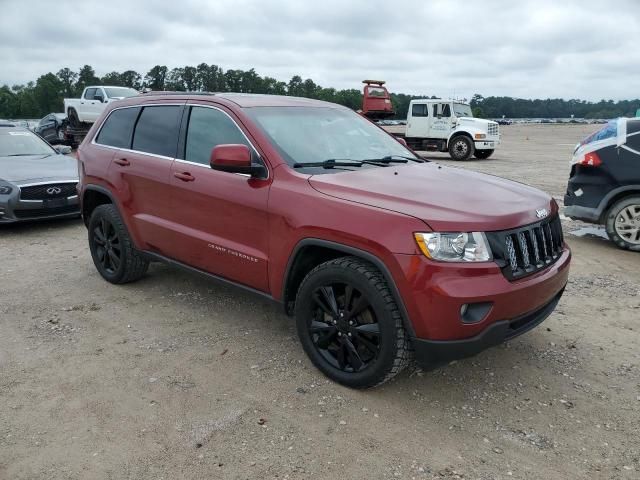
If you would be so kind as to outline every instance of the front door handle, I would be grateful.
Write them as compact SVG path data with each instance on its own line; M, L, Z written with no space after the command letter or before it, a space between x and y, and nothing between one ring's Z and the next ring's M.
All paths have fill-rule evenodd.
M190 182L195 180L195 177L193 176L188 172L176 172L175 171L174 176L179 179L186 182Z
M121 166L129 166L130 164L130 162L125 158L116 158L113 162Z

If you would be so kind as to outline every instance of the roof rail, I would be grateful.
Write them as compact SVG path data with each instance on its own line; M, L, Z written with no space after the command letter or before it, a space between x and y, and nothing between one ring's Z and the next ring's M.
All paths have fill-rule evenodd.
M140 94L143 95L168 95L166 96L173 95L192 95L213 96L217 93L209 92L204 92L182 91L150 91Z

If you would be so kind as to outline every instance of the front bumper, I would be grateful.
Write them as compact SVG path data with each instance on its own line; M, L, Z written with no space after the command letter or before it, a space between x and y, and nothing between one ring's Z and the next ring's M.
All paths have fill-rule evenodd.
M39 200L24 200L20 198L20 188L18 185L10 195L0 195L0 224L16 223L16 222L40 220L74 217L80 215L80 207L77 193L68 197L55 199L55 201ZM59 183L54 181L50 183Z
M473 356L488 348L495 346L520 335L532 329L544 321L553 311L557 305L564 291L564 287L560 292L542 307L534 311L511 320L505 320L496 322L474 337L460 340L444 341L437 341L412 338L412 344L416 361L421 365L432 368L454 360Z
M544 319L552 311L568 280L571 253L565 243L560 258L546 268L517 280L509 281L495 262L468 264L434 262L421 255L394 255L402 272L397 281L412 329L412 341L416 347L416 352L434 347L433 358L457 358L464 352L474 353L509 338L514 325L520 320L549 307L536 317L540 321L531 321L531 328ZM421 353L426 360L430 359L428 353ZM470 345L459 349L457 345ZM444 354L449 348L452 353Z
M476 150L492 150L496 148L496 147L500 145L500 141L499 139L495 140L488 139L486 140L478 141L474 141L474 146Z

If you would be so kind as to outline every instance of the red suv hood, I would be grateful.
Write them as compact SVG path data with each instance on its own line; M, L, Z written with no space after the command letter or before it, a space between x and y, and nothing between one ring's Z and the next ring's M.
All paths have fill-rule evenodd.
M537 210L546 209L549 214L556 213L557 207L549 195L535 188L494 176L443 166L433 163L426 163L379 168L374 167L347 173L316 175L309 178L310 185L321 193L346 200L394 211L421 219L435 231L494 231L514 228L539 221Z

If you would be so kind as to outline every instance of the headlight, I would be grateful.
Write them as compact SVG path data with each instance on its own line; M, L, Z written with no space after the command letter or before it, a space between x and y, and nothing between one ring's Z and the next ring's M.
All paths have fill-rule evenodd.
M449 262L481 262L493 260L492 254L488 242L484 233L476 232L470 233L415 233L414 237L420 249L425 256L434 260Z
M6 195L11 193L13 189L9 186L0 185L0 195Z

